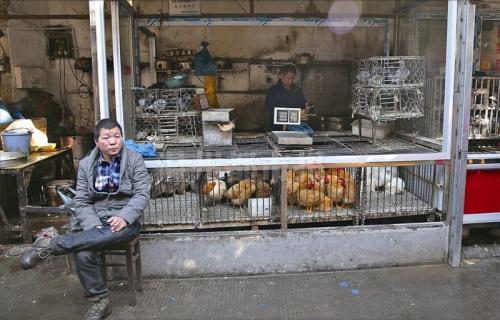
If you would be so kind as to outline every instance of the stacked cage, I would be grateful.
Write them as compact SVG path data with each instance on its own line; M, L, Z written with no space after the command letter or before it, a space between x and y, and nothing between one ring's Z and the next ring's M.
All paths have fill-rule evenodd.
M133 90L135 107L133 111L133 123L135 131L135 139L140 142L145 141L153 142L157 148L168 145L189 144L197 144L201 141L200 136L200 121L199 112L195 110L193 99L196 92L194 88L162 89L149 89L137 88Z
M499 109L498 100L500 97L500 78L496 77L474 77L473 80L472 103L470 111L470 128L469 132L470 138L480 139L485 138L496 138L500 137Z
M391 121L401 119L407 119L421 117L423 116L424 95L425 73L425 57L397 56L392 57L374 57L362 60L360 62L355 84L353 90L353 115L371 119L374 121Z

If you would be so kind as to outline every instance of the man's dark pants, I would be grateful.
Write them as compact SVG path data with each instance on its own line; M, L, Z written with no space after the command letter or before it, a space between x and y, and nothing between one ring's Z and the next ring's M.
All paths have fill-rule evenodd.
M54 237L51 242L52 255L60 255L74 253L76 270L81 283L86 291L86 296L89 300L94 301L99 299L108 295L108 290L101 274L99 265L100 261L98 251L104 247L130 241L139 234L141 225L137 221L117 232L112 233L110 225L106 222L107 218L101 218L102 228L95 227L89 230L76 232L70 234Z

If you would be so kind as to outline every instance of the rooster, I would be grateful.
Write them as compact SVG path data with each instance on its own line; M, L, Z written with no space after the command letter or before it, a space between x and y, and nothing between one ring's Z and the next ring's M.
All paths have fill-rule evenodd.
M227 190L226 194L226 198L230 200L233 205L238 205L241 209L256 190L256 181L253 179L245 179L236 184Z

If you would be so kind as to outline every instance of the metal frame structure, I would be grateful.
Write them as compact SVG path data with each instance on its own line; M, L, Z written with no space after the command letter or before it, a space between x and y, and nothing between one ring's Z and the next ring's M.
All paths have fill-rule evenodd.
M449 254L449 261L452 266L458 266L460 253L461 219L462 214L457 199L463 199L463 183L465 166L466 142L462 128L467 121L463 116L470 98L468 90L464 90L472 73L462 66L472 65L472 56L466 47L473 42L470 35L473 30L474 6L467 0L458 1L448 1L446 59L443 132L442 148L439 152L431 153L369 155L349 155L314 157L245 158L229 159L147 160L145 165L151 170L164 168L173 169L197 168L198 170L253 169L313 168L326 165L332 167L369 166L400 165L404 163L420 164L424 163L441 164L451 162L451 188L448 201L444 202L450 204L447 217L450 231ZM320 26L328 26L326 19L299 19L279 17L275 18L206 18L169 18L165 20L153 18L138 21L138 25L152 26L161 22L161 26L186 25L241 25ZM378 21L373 19L369 22L362 19L361 22L368 26L381 25L389 32L386 21ZM286 182L286 170L281 170L281 182ZM281 208L286 208L286 197L281 197ZM282 219L281 230L287 230L286 219ZM103 26L96 24L97 31L104 35ZM457 118L454 106L459 106L458 113L462 118ZM286 218L286 211L282 211L282 217ZM103 60L103 56L98 56L98 60ZM118 93L122 88L116 87ZM458 90L461 94L455 95ZM457 52L457 47L462 49Z

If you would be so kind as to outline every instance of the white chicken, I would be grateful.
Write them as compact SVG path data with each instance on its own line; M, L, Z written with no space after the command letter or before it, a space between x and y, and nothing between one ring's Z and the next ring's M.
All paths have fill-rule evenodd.
M225 197L227 191L227 187L225 182L221 180L216 179L212 179L208 181L207 181L203 187L202 191L208 201L216 202L219 201Z
M367 183L368 188L373 191L384 186L384 185L394 177L397 177L398 173L397 167L392 167L369 167L366 169Z
M387 193L394 194L398 194L402 193L405 188L405 184L403 180L400 178L396 177L392 177L389 181L387 181L384 187L384 191Z

